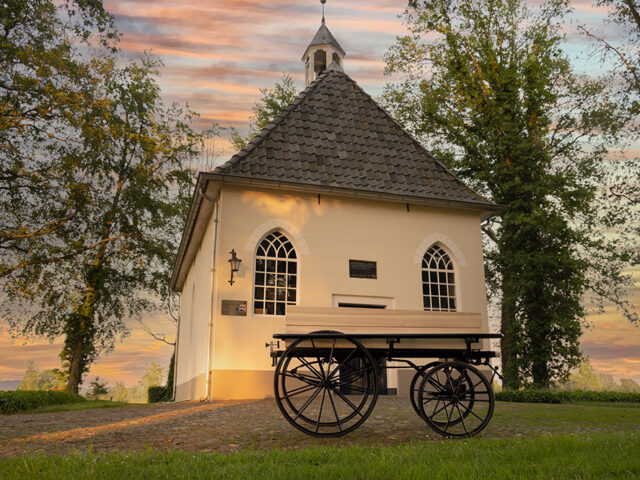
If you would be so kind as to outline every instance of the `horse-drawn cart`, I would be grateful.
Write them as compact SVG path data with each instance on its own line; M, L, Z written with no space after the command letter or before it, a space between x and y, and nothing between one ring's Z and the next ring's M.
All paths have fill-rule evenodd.
M287 316L287 332L273 335L278 345L283 342L283 348L273 348L271 353L275 366L274 385L276 402L284 417L298 430L314 436L340 436L355 430L367 419L375 407L380 388L379 376L381 369L411 369L415 372L409 386L409 397L414 410L435 432L448 437L469 437L482 431L490 421L494 409L493 378L497 373L488 361L497 354L482 347L492 338L499 338L500 334L481 332L479 315L432 312L365 311L360 309L291 309L295 312ZM302 333L301 329L319 325L331 328ZM461 331L467 325L468 331Z

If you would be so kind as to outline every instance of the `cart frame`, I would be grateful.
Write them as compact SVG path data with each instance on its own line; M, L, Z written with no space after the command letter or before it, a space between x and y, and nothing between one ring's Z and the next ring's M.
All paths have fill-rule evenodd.
M364 423L375 407L379 393L378 376L381 368L388 369L412 368L415 372L410 387L409 396L414 411L438 434L451 438L475 436L486 427L492 416L495 403L492 385L495 376L501 377L496 368L490 365L490 359L496 357L496 352L474 348L481 340L502 338L500 333L343 333L331 331L320 331L302 334L273 334L271 356L276 369L274 375L274 391L277 404L285 419L297 429L309 435L333 437L350 433ZM416 348L416 340L462 340L465 346L460 348ZM383 359L404 364L380 366ZM440 359L422 365L420 359ZM479 370L478 365L490 372L490 378ZM286 350L279 349L279 340L285 341Z

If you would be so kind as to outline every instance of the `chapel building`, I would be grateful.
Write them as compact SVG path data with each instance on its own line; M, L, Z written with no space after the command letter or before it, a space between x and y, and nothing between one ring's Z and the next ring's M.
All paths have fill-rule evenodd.
M444 329L465 328L460 316L469 311L480 315L482 331L488 331L481 221L495 211L496 206L466 186L429 153L343 71L345 52L323 22L303 55L306 89L245 147L223 165L199 175L172 275L171 288L181 294L175 373L175 399L243 399L273 396L273 367L269 353L273 334L284 332L287 313L300 309L334 309L338 327L345 312L392 309L408 313L443 312L435 317ZM380 381L388 394L408 390L401 385L410 379L392 371Z

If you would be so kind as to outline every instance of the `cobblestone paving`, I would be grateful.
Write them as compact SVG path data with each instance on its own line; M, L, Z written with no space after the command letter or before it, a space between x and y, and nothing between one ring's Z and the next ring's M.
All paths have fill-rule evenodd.
M375 410L365 424L349 435L335 439L320 439L307 436L293 429L281 416L273 400L247 401L185 402L174 404L147 405L38 414L20 414L0 416L0 456L9 456L27 453L61 453L92 448L96 451L124 451L148 449L176 449L201 452L227 452L243 450L291 449L322 445L386 445L416 441L442 441L414 413L406 397L380 397ZM516 404L498 402L492 422L482 435L487 438L553 434L609 432L637 430L640 426L640 406L560 405Z

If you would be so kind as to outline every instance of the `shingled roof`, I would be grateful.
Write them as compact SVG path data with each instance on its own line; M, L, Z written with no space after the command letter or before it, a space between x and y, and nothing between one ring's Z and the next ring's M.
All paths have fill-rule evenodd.
M471 190L451 173L398 124L365 92L336 65L332 64L242 150L211 173L217 175L274 181L309 186L328 187L443 201L477 207L484 210L492 210L494 204Z
M322 45L331 44L337 49L344 55L347 55L343 49L335 38L326 26L323 18L322 23L312 40L305 51L306 52L310 47L318 45Z

